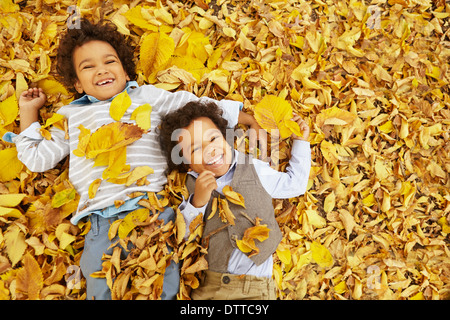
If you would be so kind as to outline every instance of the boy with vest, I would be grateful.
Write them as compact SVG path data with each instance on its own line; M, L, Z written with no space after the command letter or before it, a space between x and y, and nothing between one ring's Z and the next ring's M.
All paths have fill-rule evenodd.
M111 244L116 241L108 238L109 227L115 220L124 218L128 213L140 208L139 201L147 196L147 192L160 192L167 180L164 174L167 164L161 153L155 130L162 116L190 101L215 101L208 98L199 98L185 90L173 93L148 85L139 86L135 80L136 76L134 57L134 49L126 38L118 32L114 24L102 22L95 25L82 18L79 28L69 28L60 40L57 55L57 68L63 84L76 95L77 99L59 109L58 113L65 116L68 121L68 136L64 131L55 127L51 129L51 139L44 139L39 130L38 111L46 103L46 96L42 89L32 88L23 92L19 98L21 134L17 135L8 132L4 139L16 143L19 158L32 172L42 172L54 168L60 161L69 156L69 179L80 196L78 210L72 215L71 222L76 225L81 219L89 219L92 226L85 239L84 249L80 262L81 270L86 279L87 287L87 298L99 300L111 299L111 293L105 279L89 277L94 272L102 270L102 254L112 254ZM127 147L126 162L132 170L139 166L148 166L155 172L147 176L148 184L117 184L102 177L104 166L93 166L93 160L86 157L81 157L74 153L78 146L82 130L93 133L103 126L115 123L110 111L113 98L126 91L131 102L119 121L128 125L137 125L132 113L143 104L150 104L152 108L150 116L150 130L144 132L140 138ZM217 102L230 124L240 123L252 126L257 126L255 119L239 110L243 104L233 101L223 100ZM175 299L179 289L179 267L173 262L165 268L163 290L160 299ZM173 209L168 206L158 216L166 222L174 219ZM90 195L89 187L95 179L101 179L101 184L94 198ZM114 200L123 200L124 204L116 208ZM137 192L145 193L144 196L128 197Z
M160 130L160 144L168 162L169 170L177 168L181 172L187 172L186 183L190 196L181 203L179 208L186 222L186 240L189 235L189 225L201 213L205 223L202 240L208 239L208 269L205 273L199 287L192 292L191 298L195 300L219 299L224 300L259 299L276 299L275 285L272 279L273 262L272 257L282 237L274 213L272 198L290 198L303 194L306 190L311 164L311 156L308 125L297 115L293 118L299 125L303 133L303 137L293 136L291 157L285 173L270 168L269 164L233 149L226 140L227 122L221 117L221 110L213 103L189 102L183 107L163 118ZM225 221L216 213L210 217L213 199L222 196L224 186L229 186L243 196L245 207L229 202L229 206L234 216L234 222ZM259 253L247 255L239 249L236 241L242 239L245 231L256 225L265 225L270 229L268 238L261 242L255 241Z

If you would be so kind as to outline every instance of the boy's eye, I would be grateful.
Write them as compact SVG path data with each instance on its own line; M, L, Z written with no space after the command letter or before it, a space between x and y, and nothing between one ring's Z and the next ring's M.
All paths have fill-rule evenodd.
M108 60L110 61L106 61L106 64L109 64L117 62L114 60Z

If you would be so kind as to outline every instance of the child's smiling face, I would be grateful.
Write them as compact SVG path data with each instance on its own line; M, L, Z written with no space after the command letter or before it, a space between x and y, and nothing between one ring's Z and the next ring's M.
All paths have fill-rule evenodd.
M217 127L212 120L206 117L202 117L194 120L185 128L181 132L178 139L182 151L183 157L189 164L189 168L199 174L206 170L213 172L216 178L225 174L228 170L230 166L232 158L232 149L225 139L221 132Z
M92 96L100 100L107 100L124 90L126 83L130 79L125 71L116 51L109 43L97 40L92 40L76 48L73 53L73 64L78 78L75 84L75 89L80 93L84 93Z

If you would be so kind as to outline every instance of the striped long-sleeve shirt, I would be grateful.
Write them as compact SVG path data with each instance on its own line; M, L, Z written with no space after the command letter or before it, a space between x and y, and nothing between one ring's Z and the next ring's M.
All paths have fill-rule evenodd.
M78 146L78 139L80 132L79 126L82 125L92 133L102 126L114 122L109 113L111 101L100 101L84 105L70 104L59 109L58 113L63 115L67 118L69 139L65 140L65 132L56 128L51 129L51 140L44 139L39 133L39 124L35 123L12 140L16 143L19 158L32 172L42 172L53 168L69 154L69 179L81 197L78 208L71 218L71 223L76 224L82 218L93 212L113 206L115 200L129 200L128 195L135 191L146 192L160 192L167 181L165 174L167 164L159 146L158 137L155 130L164 115L179 108L188 102L196 99L205 100L212 100L206 97L198 98L194 94L184 91L172 93L155 87L151 85L145 85L128 91L132 102L120 121L127 123L136 123L130 119L132 112L138 107L146 103L152 106L150 131L132 144L127 147L127 159L126 163L130 165L130 170L140 166L150 166L155 172L147 177L148 185L138 186L134 183L127 187L123 184L114 184L103 180L94 198L90 199L88 195L89 186L96 179L101 179L105 167L101 166L95 167L92 159L77 156L72 153ZM216 101L223 110L223 115L230 127L234 127L237 123L240 110L242 103L228 100Z

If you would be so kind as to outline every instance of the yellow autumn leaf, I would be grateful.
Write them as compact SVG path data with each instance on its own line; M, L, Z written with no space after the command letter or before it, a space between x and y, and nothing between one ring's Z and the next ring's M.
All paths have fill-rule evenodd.
M18 176L22 170L24 166L17 157L17 149L14 147L0 150L0 182L6 182L12 180Z
M147 209L138 209L126 215L124 219L121 222L118 228L118 235L120 239L124 239L137 225L138 222L142 222L146 220L149 216L149 210Z
M103 126L96 130L91 136L86 149L86 158L94 158L103 153L113 151L126 146L141 138L143 131L136 125L118 122L114 122Z
M140 61L143 73L147 78L150 83L156 82L156 72L163 70L169 61L171 57L174 52L175 48L174 40L166 34L162 32L156 32L144 35L142 41L140 49Z
M97 192L98 188L99 188L102 181L102 179L98 178L99 179L95 179L90 185L88 191L88 195L90 199L93 199L95 196Z
M326 196L324 203L324 211L327 213L329 213L334 209L335 205L335 201L336 197L334 192L331 192L330 194Z
M267 228L267 225L260 225L258 224L254 226L246 229L243 236L242 240L236 240L236 244L241 251L245 253L252 253L248 256L251 256L259 253L259 248L256 246L255 239L261 242L265 241L269 237L269 233L270 229Z
M324 140L321 142L320 149L323 156L327 162L333 165L337 163L339 159L336 147L333 143L327 140Z
M447 217L441 217L438 221L438 223L441 227L442 228L442 232L446 233L450 233L450 226L446 218Z
M205 63L206 61L213 52L213 48L210 44L209 37L201 32L194 31L189 28L182 28L184 33L179 42L175 51L174 50L175 55L192 57L198 59L201 63Z
M311 248L312 258L320 267L325 268L330 268L334 263L333 257L332 256L326 247L319 243L315 241L314 240L311 244Z
M0 206L10 207L14 207L20 204L20 203L26 196L26 194L0 194Z
M307 209L309 210L305 210L305 213L310 224L317 228L322 228L326 226L326 220L317 213L317 211Z
M212 201L211 210L211 212L207 218L207 220L209 220L214 217L215 213L217 212L218 204L218 198L214 198Z
M106 167L102 174L102 178L105 179L118 178L120 174L122 174L126 172L130 169L130 165L126 165L126 147L120 147L122 148L115 149L98 155L95 159L94 166L101 166L106 165Z
M226 223L230 223L231 225L235 225L235 220L234 222L235 217L231 210L230 211L229 205L226 199L218 198L218 206L219 214L221 218L222 222Z
M141 129L146 130L150 129L151 125L151 117L152 108L150 104L146 103L146 104L140 106L133 111L130 119L136 121L136 123Z
M364 52L362 50L354 48L355 43L359 39L361 35L361 31L359 28L353 27L353 28L344 32L337 40L336 46L338 49L345 50L350 53L358 57L362 57L364 56Z
M341 294L345 293L348 289L345 281L342 281L340 282L336 285L334 287L334 291L339 294Z
M65 189L61 191L56 193L52 198L51 206L54 208L58 208L75 199L75 197L77 193L75 189L73 188L68 188L70 189Z
M20 228L16 225L11 225L7 230L4 235L4 239L6 248L6 252L11 262L13 267L20 261L28 245L26 244L25 239L25 235Z
M110 115L114 120L119 121L120 121L123 116L128 108L131 106L131 99L128 94L126 90L124 90L124 91L115 96L113 100L111 101L110 110Z
M362 198L362 203L366 206L370 207L376 204L376 200L373 194L369 194L368 196L363 199Z
M154 24L152 24L149 20L145 18L146 12L147 12L152 9L150 6L136 6L123 13L123 14L128 20L129 21L135 25L145 30L156 32L158 31L158 27Z
M70 94L64 86L58 81L51 77L39 81L37 82L37 86L42 89L47 96L48 99L53 99L57 97L59 97L63 103L64 104L69 104L72 99L73 101L73 99ZM50 58L46 57L49 59L49 64L50 62ZM50 63L49 66L50 68Z
M245 208L245 202L243 196L237 192L233 191L231 186L227 185L223 187L222 191L225 196L227 200L233 203L241 206Z
M32 255L28 252L23 259L23 266L17 273L16 291L27 294L30 300L35 300L40 298L39 294L44 284L43 274L39 265Z
M18 103L15 95L12 95L0 102L0 126L5 126L10 124L15 120L18 115L19 108L18 107Z
M23 215L22 214L18 209L14 208L15 207L19 205L26 195L27 194L4 194L0 195L0 217L8 218L9 217L15 218L19 218Z
M77 149L73 150L73 154L79 157L84 157L85 155L86 149L90 139L91 135L91 132L88 128L87 130L82 124L77 128L81 131L78 137L78 142Z
M297 123L291 120L293 116L292 108L289 102L282 98L271 95L267 95L255 106L254 113L255 118L261 127L267 131L273 133L273 130L278 130L281 139L287 138L293 133L301 137L301 131ZM289 127L285 125L289 122Z
M317 66L317 64L315 60L314 59L310 59L305 62L303 62L294 69L291 75L292 79L296 80L301 82L306 89L312 89L321 90L322 88L318 83L310 79L311 75L315 70Z
M176 239L178 244L180 244L183 240L184 237L186 233L186 222L183 216L178 208L176 210L176 218L175 223L177 231L176 234Z
M292 257L291 252L289 249L290 248L285 248L281 249L280 246L279 246L276 251L276 253L281 262L282 262L286 265L289 265L291 262Z
M320 127L327 125L347 125L352 123L357 117L357 115L350 112L346 110L334 106L330 108L324 109L320 112L316 118L316 124Z
M14 208L0 206L0 217L9 218L19 218L23 215L22 214L18 209Z
M127 179L126 183L124 184L127 186L129 186L137 181L137 180L147 176L148 175L154 173L154 170L148 166L139 166L141 167L136 167L136 168L132 170L130 175Z
M18 4L16 4L11 0L2 0L0 3L0 11L6 13L11 13L20 10L20 8Z
M75 236L69 233L69 230L71 226L67 223L63 223L63 224L58 225L55 231L55 235L56 237L59 241L59 245L60 249L64 250L66 247L76 240Z

